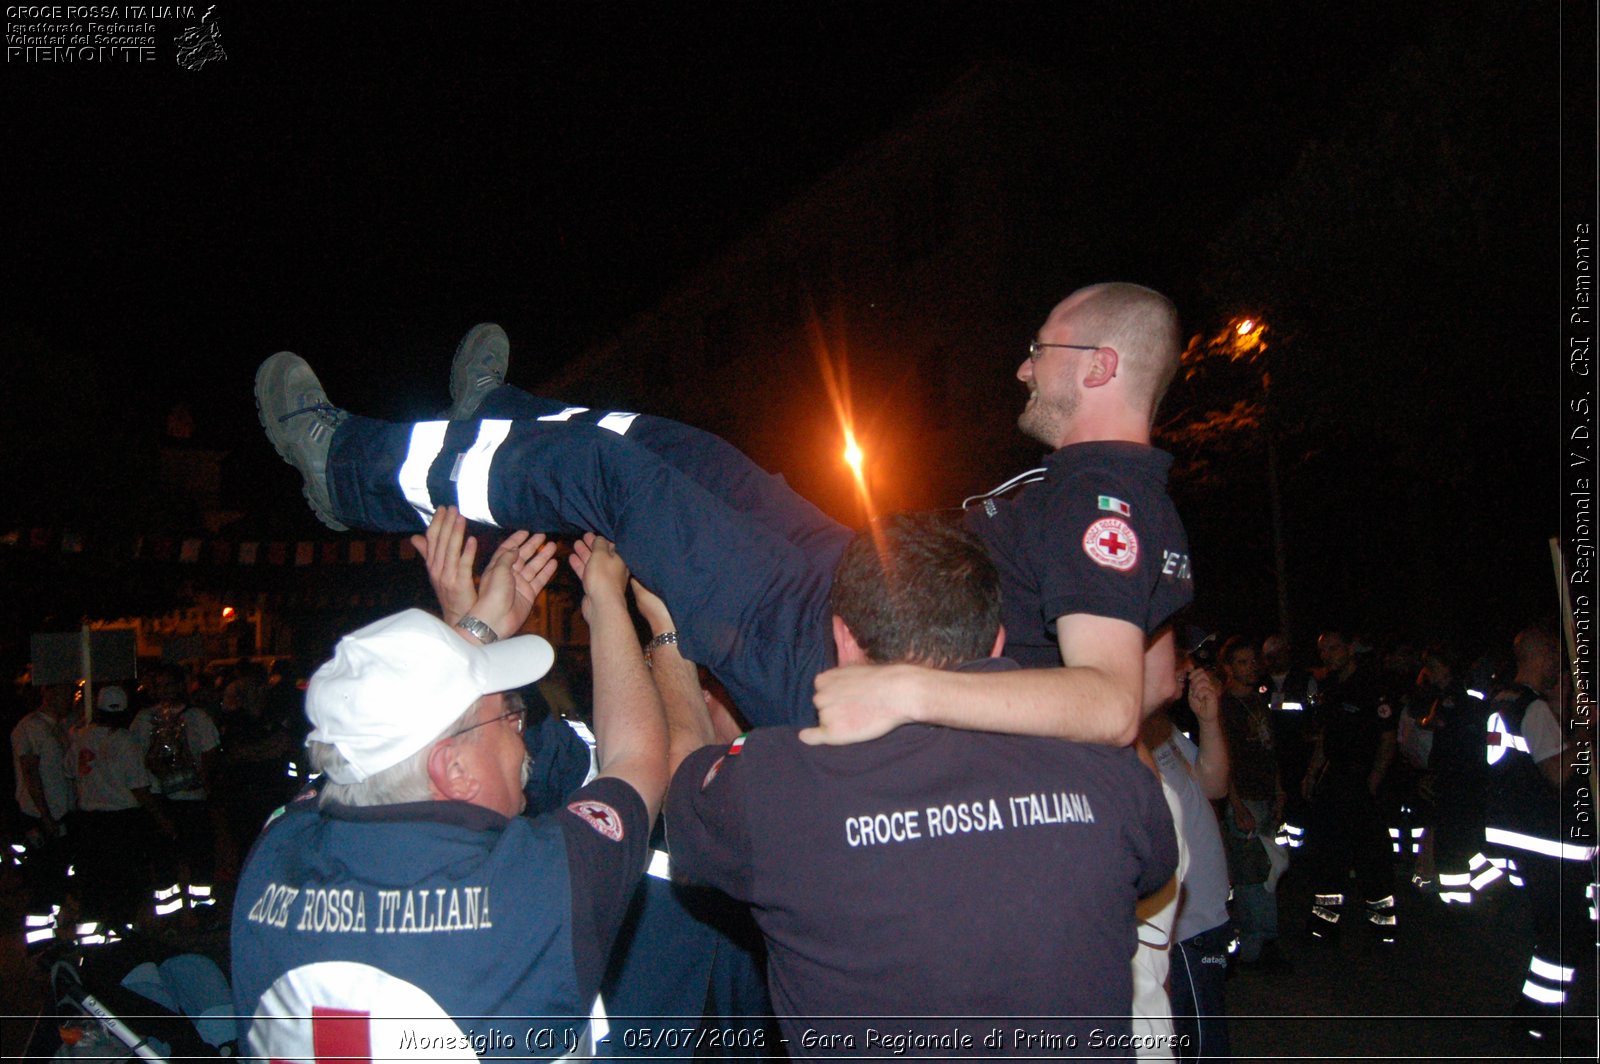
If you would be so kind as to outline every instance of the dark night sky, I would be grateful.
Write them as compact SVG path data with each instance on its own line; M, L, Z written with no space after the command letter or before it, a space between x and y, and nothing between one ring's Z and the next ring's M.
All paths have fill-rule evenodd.
M55 346L75 349L134 374L134 395L150 387L212 396L229 419L253 364L281 346L304 352L356 406L432 405L437 399L437 361L467 324L488 316L506 323L521 350L562 354L598 337L755 219L988 56L1054 65L1108 121L1149 126L1147 166L1170 169L1189 195L1228 206L1283 167L1338 102L1341 85L1384 62L1390 48L1415 35L1418 17L1383 4L1101 4L1050 3L219 4L216 16L230 58L202 69L11 66L8 110L12 315ZM1130 234L1129 245L1172 251L1170 234ZM1250 175L1240 175L1233 146L1249 144Z
M248 383L260 358L285 347L308 356L338 402L380 416L425 415L443 404L443 361L466 326L483 319L504 322L519 353L514 378L531 385L555 362L599 339L772 208L938 94L975 63L1000 58L1042 65L1066 79L1096 122L1124 129L1125 158L1084 160L1063 181L1125 213L1120 241L1105 253L1126 275L1170 290L1190 315L1208 313L1197 278L1222 227L1289 174L1305 144L1350 121L1349 96L1461 7L1349 0L1342 2L742 3L220 3L215 13L228 59L190 73L167 61L151 66L7 66L6 359L14 410L43 388L61 392L44 406L151 428L177 399L195 408L201 436L268 465L274 457L258 436ZM1552 200L1497 204L1539 231L1553 224ZM1118 188L1135 172L1161 209L1117 202ZM1506 92L1551 84L1554 63L1528 67ZM1557 115L1518 149L1551 151ZM1531 23L1532 38L1553 41L1553 9Z

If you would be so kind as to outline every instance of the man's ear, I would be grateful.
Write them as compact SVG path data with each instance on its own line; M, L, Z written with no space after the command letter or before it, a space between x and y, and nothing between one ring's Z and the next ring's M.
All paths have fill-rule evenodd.
M998 627L994 644L989 655L990 658L997 658L1002 656L1006 637L1004 626L1002 625Z
M1091 388L1106 385L1117 376L1119 356L1115 348L1101 347L1094 351L1090 358L1088 373L1083 380L1083 386Z
M451 740L437 742L431 749L427 759L427 768L431 791L434 799L472 801L482 787L470 767L462 757L460 746Z
M861 647L847 625L839 615L835 614L832 618L833 633L840 665L848 665L869 663L870 659Z

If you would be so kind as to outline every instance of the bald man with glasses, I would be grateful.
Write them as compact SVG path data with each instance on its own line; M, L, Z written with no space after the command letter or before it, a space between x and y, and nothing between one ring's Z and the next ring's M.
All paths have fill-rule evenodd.
M834 668L827 603L832 572L851 535L725 442L677 422L628 412L588 410L503 387L510 348L498 326L479 326L462 342L452 370L452 420L400 425L356 417L332 405L306 362L289 353L276 354L258 370L256 392L262 422L279 453L303 473L307 500L329 527L414 530L441 506L456 505L471 521L571 535L593 530L617 542L642 582L661 595L679 622L683 650L718 676L752 725L817 724L808 741L860 742L913 720L1123 745L1138 733L1147 643L1193 595L1187 536L1165 490L1170 457L1149 445L1152 418L1178 366L1181 338L1171 301L1141 286L1111 282L1078 290L1051 310L1016 374L1029 393L1018 427L1051 450L1042 466L971 502L966 525L983 540L1001 573L1008 647L1024 668L1003 678L966 677L906 664Z

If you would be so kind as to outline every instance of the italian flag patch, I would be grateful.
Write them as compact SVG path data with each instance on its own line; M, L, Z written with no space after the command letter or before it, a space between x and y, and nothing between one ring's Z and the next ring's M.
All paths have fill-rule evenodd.
M739 735L731 744L725 756L735 756L739 754L748 737L748 733Z
M1098 508L1102 511L1113 512L1125 517L1131 516L1129 504L1114 497L1099 495L1098 500Z

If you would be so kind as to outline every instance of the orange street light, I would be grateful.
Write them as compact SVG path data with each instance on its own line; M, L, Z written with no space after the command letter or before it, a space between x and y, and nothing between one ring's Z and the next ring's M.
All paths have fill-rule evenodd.
M1230 322L1230 327L1217 336L1217 342L1227 353L1229 358L1235 361L1242 360L1255 361L1265 352L1267 345L1264 339L1266 327L1262 320L1251 317L1244 317Z
M846 425L844 429L845 447L842 456L844 461L851 471L865 520L871 522L874 517L874 509L865 467L865 453L854 435L853 427Z
M862 469L864 458L864 454L852 431L847 429L845 435L846 444L843 454L843 459L858 480L862 479Z

